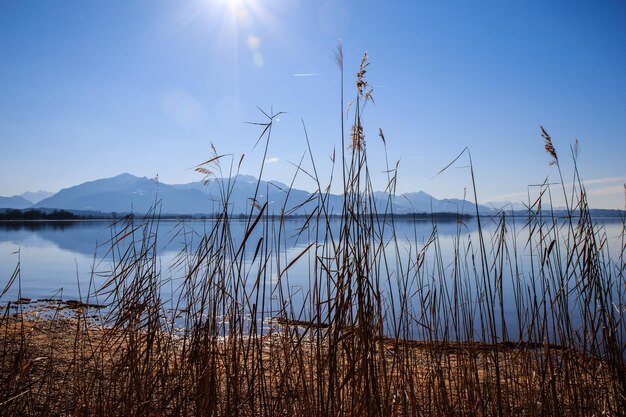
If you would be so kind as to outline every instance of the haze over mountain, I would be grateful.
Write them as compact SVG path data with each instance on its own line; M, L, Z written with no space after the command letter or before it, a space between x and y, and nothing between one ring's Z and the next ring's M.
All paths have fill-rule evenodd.
M33 204L35 204L42 200L51 196L55 194L54 193L46 191L40 190L36 192L28 192L28 191L21 194L19 195L24 198Z
M138 177L125 173L115 177L87 182L79 185L64 189L52 196L39 202L32 208L53 208L57 209L114 212L127 212L146 213L159 199L161 203L160 210L162 214L209 214L220 210L220 187L228 193L229 179L217 178L205 186L200 182L175 185L160 183L145 177ZM239 175L230 191L229 202L229 209L233 214L247 213L252 203L250 198L254 196L257 182L253 177ZM268 213L278 214L287 194L285 184L261 181L259 185L259 201L268 202ZM308 193L293 189L291 194L294 199L305 199Z
M279 214L284 206L286 214L301 214L310 213L318 204L308 191L293 189L282 183L273 181L259 181L252 176L240 175L230 179L218 177L205 185L202 181L185 184L168 184L144 177L139 177L126 173L114 177L91 181L60 190L59 192L32 205L22 197L3 198L0 202L0 207L13 208L57 209L124 213L128 212L145 213L154 205L157 200L161 201L160 213L165 214L209 214L221 211L222 193L228 193L229 211L234 214L248 213L253 203L252 199L258 186L257 201L259 205L267 203L266 214ZM375 192L374 197L378 212L389 211L389 202L393 203L393 212L397 214L420 213L458 213L475 214L475 205L469 201L458 199L437 199L422 191L395 196L390 200L385 192ZM330 194L328 198L328 206L331 213L337 214L341 211L343 196ZM491 208L479 205L478 209L481 214L489 214L495 211Z
M458 213L471 215L476 213L475 204L469 201L460 199L438 199L422 191L417 192L412 192L394 196L392 200L394 205L393 211L395 214L418 213ZM379 210L384 211L384 205L387 199L387 194L382 192L375 193ZM479 214L491 214L495 210L479 204L478 208Z
M0 196L0 208L18 209L22 209L27 208L34 204L21 196L4 197Z

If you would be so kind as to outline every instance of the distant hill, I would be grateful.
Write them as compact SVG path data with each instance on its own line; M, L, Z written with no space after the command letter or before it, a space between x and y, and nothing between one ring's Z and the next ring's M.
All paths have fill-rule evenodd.
M35 204L44 199L49 197L53 195L55 193L39 190L41 191L33 192L25 192L19 195L24 198L33 204Z
M44 196L47 192L25 193L21 196L0 197L0 212L12 209L35 209L47 213L57 210L67 210L76 215L91 218L110 217L111 213L130 213L143 214L149 211L157 200L161 202L160 215L177 215L206 216L222 212L221 202L227 197L229 212L234 215L248 214L254 204L267 204L266 215L279 215L283 209L286 215L300 215L311 213L318 205L318 197L304 190L291 189L285 184L274 181L259 181L253 176L241 175L231 178L217 178L206 184L199 182L184 184L158 183L154 180L125 173L114 177L90 181L64 189L34 204L22 196L27 195ZM373 196L376 212L403 215L413 214L448 213L470 215L494 215L502 211L514 216L524 216L528 214L521 204L505 202L476 206L470 201L459 199L438 199L424 192L420 191L391 196L383 192L375 192ZM340 215L343 203L343 195L329 194L326 198L329 214ZM624 211L592 209L591 214L595 217L624 217ZM552 215L562 217L567 215L566 211L556 208ZM257 202L252 200L258 185Z
M228 194L229 211L234 214L246 213L250 210L258 181L253 177L241 175L231 179L216 179L205 186L201 182L178 185L171 185L154 181L145 177L137 177L126 173L110 178L92 181L64 189L36 204L33 208L41 208L109 212L125 212L146 213L154 204L157 199L161 200L161 214L209 214L221 211L222 193ZM267 214L278 214L287 196L285 184L260 181L258 196L259 204L268 203ZM290 200L304 201L310 193L304 191L292 190Z
M422 191L397 195L393 197L393 212L397 214L414 213L459 213L472 215L476 215L476 208L475 204L466 200L458 199L438 199ZM378 203L379 211L384 211L384 202L386 205L389 196L385 193L380 192L375 193ZM479 204L478 209L479 214L484 215L492 214L496 211L491 208Z
M209 214L223 211L221 203L227 196L229 212L235 215L249 213L253 203L261 205L267 204L266 214L279 215L284 206L286 214L299 215L312 212L319 203L308 191L293 189L289 190L287 185L273 181L259 181L254 177L242 174L232 178L217 178L205 185L201 182L177 184L158 183L154 180L125 173L114 177L90 181L64 189L32 206L37 209L52 209L77 210L91 212L146 213L159 198L161 202L161 214L180 214L184 215ZM374 196L377 212L389 212L391 202L394 214L423 213L453 213L476 214L475 205L469 201L458 199L437 199L424 192L407 193L390 198L388 194L378 191ZM340 214L343 202L343 195L330 194L327 198L330 214ZM482 215L496 212L491 207L479 205L478 210ZM257 202L251 201L258 184Z
M614 219L626 219L626 213L624 210L612 209L589 209L589 213L592 218L597 219L603 218ZM554 216L556 218L565 218L570 217L566 209L555 208L555 209L551 211L548 209L541 211L544 213L549 213L550 216ZM514 211L508 211L507 214L522 218L528 217L528 210L516 210ZM578 211L574 210L571 217L576 217L580 214Z
M15 209L22 209L30 207L34 204L33 203L21 196L3 197L0 196L0 208Z
M253 203L252 199L255 194L258 182L257 204L262 205L267 203L266 214L280 214L281 210L285 205L285 212L295 214L301 214L312 211L317 203L313 202L299 206L310 198L310 192L294 189L288 192L288 186L282 183L273 181L258 181L255 177L247 175L239 175L233 178L217 178L205 185L203 182L195 182L187 184L174 185L173 187L182 190L195 190L205 195L209 202L203 213L213 213L221 211L220 207L223 191L228 195L229 207L230 212L236 214L249 213Z
M179 213L183 214L207 212L210 202L207 195L197 190L180 190L173 186L165 184L158 184L153 180L143 177L137 177L126 173L111 178L95 180L64 189L34 205L34 208L48 208L72 210L111 212L127 212L146 213L154 204L157 199L157 194L163 200L162 213Z

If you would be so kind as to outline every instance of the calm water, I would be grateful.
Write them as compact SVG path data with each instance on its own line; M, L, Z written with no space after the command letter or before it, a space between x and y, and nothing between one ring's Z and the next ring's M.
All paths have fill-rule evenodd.
M108 249L113 230L108 222L60 222L0 223L0 289L4 287L20 259L21 271L21 288L15 284L0 302L17 299L20 289L21 296L34 299L49 298L76 299L92 290L102 284L107 271L111 269L111 258ZM159 224L158 243L161 271L164 276L179 279L183 274L180 270L171 268L172 263L186 243L193 246L210 226L210 222L186 222L183 235L180 222L163 221ZM454 250L456 243L463 251L470 247L469 241L477 248L478 237L475 221L471 220L462 225L452 222L437 222L441 258L437 258L430 248L425 257L426 271L433 271L442 267L446 274L453 268ZM406 268L415 262L416 256L433 233L433 223L397 220L395 224L398 251L388 249L387 263L390 267L391 283L398 275L394 269L399 265ZM302 220L291 220L286 222L285 232L282 239L285 250L280 253L288 260L293 259L308 245L307 236L297 234ZM528 233L523 221L511 221L507 226L509 250L515 242L518 246L521 277L528 276L529 262L524 246ZM598 223L604 230L610 255L616 266L622 247L622 236L624 229L622 222L603 219ZM309 287L309 259L305 256L289 271L288 284L292 293ZM503 284L505 315L509 316L515 313L515 307L512 279L504 279ZM483 226L488 252L492 249L490 240L497 227L497 223L488 221ZM250 237L246 250L250 253L246 257L252 259L261 229ZM243 222L233 222L234 241L241 241L245 226ZM428 290L428 275L421 282L412 284L411 291ZM275 284L277 274L270 270L267 286ZM388 227L383 239L390 242L392 234ZM336 220L331 228L337 229L340 223Z
M20 223L0 222L0 285L4 286L16 267L19 255L21 261L22 295L31 298L40 298L63 294L63 298L74 298L78 296L78 282L84 289L89 283L92 271L105 271L109 265L110 257L108 253L110 239L113 231L108 221L85 221L81 222L42 222ZM184 246L185 240L189 242L198 241L198 237L211 228L210 222L185 222L186 236L182 236L180 223L172 221L160 221L158 245L163 273L169 273L168 265ZM405 251L420 249L433 233L432 222L396 220L395 227L399 246ZM437 226L443 257L443 265L452 262L454 240L457 235L458 224L452 222L438 222ZM615 257L620 254L623 225L620 220L603 220L598 223L605 229L611 255ZM286 244L296 253L308 243L306 236L295 237L302 220L286 221ZM461 239L467 238L477 242L476 225L470 220L461 227ZM515 221L518 243L526 239L528 234L523 221ZM498 226L493 221L483 225L486 237L491 236ZM244 223L234 222L233 229L235 235L244 233ZM246 247L252 253L256 246L252 244ZM8 296L15 296L17 289L13 289ZM253 236L248 240L256 243L257 237ZM292 276L292 280L299 281L297 276ZM509 226L509 234L514 233ZM338 227L338 221L333 226Z

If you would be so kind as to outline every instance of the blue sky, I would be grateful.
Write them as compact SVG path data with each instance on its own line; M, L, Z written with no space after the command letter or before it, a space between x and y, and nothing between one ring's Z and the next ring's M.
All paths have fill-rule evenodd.
M253 148L260 129L244 122L264 121L260 109L287 112L275 123L263 177L289 183L306 148L301 121L306 124L318 170L326 180L331 171L330 155L340 147L340 75L332 55L340 38L344 42L346 99L355 95L353 76L365 50L371 62L367 75L377 103L364 112L366 141L375 187L382 190L386 184L384 149L377 135L379 126L386 134L389 164L399 160L398 192L423 190L439 198L460 197L471 187L466 158L435 179L434 175L468 145L473 159L479 200L526 200L528 185L559 178L544 150L539 125L551 132L567 182L571 179L570 144L580 139L579 169L587 185L592 206L623 209L626 168L626 3L619 1L454 1L210 0L164 1L146 0L72 1L0 0L0 196L42 189L53 191L85 181L129 172L141 176L156 176L166 183L182 183L202 179L190 168L210 157L210 142L219 152L245 156L242 173L257 175L263 156L261 147ZM310 189L312 184L299 175L295 186Z

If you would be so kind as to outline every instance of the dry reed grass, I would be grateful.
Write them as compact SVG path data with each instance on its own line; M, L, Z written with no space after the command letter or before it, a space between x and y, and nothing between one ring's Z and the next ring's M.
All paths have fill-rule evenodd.
M395 231L391 197L383 204L374 198L362 128L362 109L372 98L364 77L368 59L365 55L357 75L357 92L352 109L353 140L346 146L342 128L341 179L345 196L340 218L334 220L328 204L329 186L321 185L309 147L311 169L297 168L316 180L318 190L307 200L318 203L304 220L300 232L311 243L290 258L285 253L285 217L266 216L267 204L256 187L242 239L234 238L228 200L234 184L225 182L220 190L223 210L194 250L187 244L175 263L183 275L173 300L164 300L162 289L175 284L160 272L156 242L158 231L158 203L143 221L130 217L115 225L110 243L113 265L109 276L97 295L108 306L93 317L92 308L77 309L73 317L54 315L44 320L26 316L23 304L6 306L0 327L0 416L62 415L67 416L294 416L569 415L623 415L626 408L624 253L609 255L604 233L592 220L582 182L576 170L573 191L564 193L570 215L564 220L540 209L544 198L550 200L550 185L543 185L540 199L528 204L525 247L521 248L510 237L516 226L502 212L493 236L486 236L477 211L478 239L471 242L459 223L452 265L444 265L436 225L429 240L403 257L397 239L383 240L386 231ZM288 284L293 266L307 264L309 286L298 293ZM223 158L214 150L211 159L195 168L204 175L221 174ZM513 288L516 319L504 319L504 285ZM267 113L259 141L267 151L275 115ZM546 150L561 171L551 137L542 129ZM7 287L21 283L19 263ZM394 191L395 171L390 170L388 191ZM343 76L343 54L340 46L336 58ZM345 117L342 89L341 116Z

